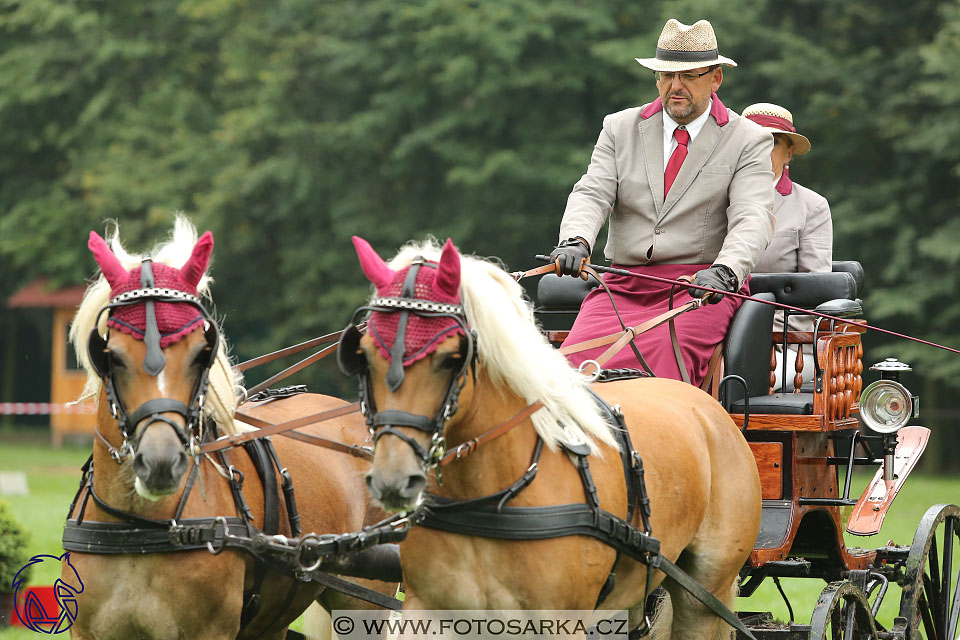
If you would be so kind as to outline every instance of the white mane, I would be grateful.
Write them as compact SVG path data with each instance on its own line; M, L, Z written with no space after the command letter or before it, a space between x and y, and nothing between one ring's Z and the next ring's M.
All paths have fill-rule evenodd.
M79 360L87 375L85 385L79 401L90 398L99 399L102 383L90 364L87 353L88 338L101 308L109 302L110 287L101 273L87 289L71 325L69 336ZM232 435L244 429L233 422L241 377L230 361L226 342L221 333L220 346L216 359L210 370L208 393L204 409L205 414L216 421L223 431ZM169 240L154 247L150 255L154 262L160 263L179 268L188 260L198 238L196 229L185 216L178 214ZM122 265L129 270L140 266L142 256L129 254L120 243L118 225L114 224L107 234L106 240ZM197 288L201 296L209 300L209 285L212 280L206 273L200 281ZM102 335L106 333L107 313L100 315L98 330Z
M596 454L598 441L618 449L615 438L588 391L586 379L569 365L565 357L552 347L537 327L530 303L524 298L523 289L509 274L496 264L478 257L461 255L461 292L468 324L477 332L479 363L494 384L504 384L529 403L539 400L545 406L532 415L533 425L547 446L554 449L559 442L571 443L586 442ZM442 249L434 239L428 239L422 243L407 243L389 264L395 270L406 266L418 255L438 262Z

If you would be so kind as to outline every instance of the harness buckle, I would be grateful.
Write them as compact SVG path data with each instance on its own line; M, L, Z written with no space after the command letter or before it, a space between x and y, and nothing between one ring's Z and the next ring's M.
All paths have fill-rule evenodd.
M210 528L212 530L215 540L216 538L216 528L218 524L221 524L223 528L223 534L219 546L215 548L212 542L207 542L206 545L209 552L213 555L217 555L223 551L226 545L228 533L228 524L224 516L216 516Z
M588 365L592 365L596 367L595 371L587 377L587 382L595 382L599 378L601 371L601 365L597 361L592 359L588 359L583 361L578 368L578 372L585 375L584 370Z
M300 570L307 573L311 572L319 568L324 559L322 554L318 554L314 562L307 564L304 559L304 551L317 550L321 539L317 534L311 532L303 536L300 540L295 549L295 559Z

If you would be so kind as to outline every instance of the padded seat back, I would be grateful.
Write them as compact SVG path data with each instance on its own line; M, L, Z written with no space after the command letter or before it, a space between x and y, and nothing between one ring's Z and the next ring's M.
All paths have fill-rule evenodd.
M841 272L846 272L851 274L854 278L856 285L856 296L859 297L862 291L864 285L865 277L864 269L860 263L856 261L832 261L832 270L834 273Z
M835 299L856 299L858 291L857 281L852 273L843 271L832 273L763 273L751 274L750 287L752 293L772 293L778 302L807 309L812 309L824 302Z
M750 397L768 394L770 382L770 352L772 341L772 331L775 308L770 305L752 301L744 301L732 319L724 345L724 375L735 374L745 379ZM744 397L742 386L735 382L730 382L725 385L724 397L724 406L729 410L732 403ZM775 302L775 297L770 291L753 295L757 298Z
M537 287L537 293L538 309L547 311L578 312L584 299L590 291L598 286L597 282L592 278L588 281L570 276L559 277L551 273L540 277Z

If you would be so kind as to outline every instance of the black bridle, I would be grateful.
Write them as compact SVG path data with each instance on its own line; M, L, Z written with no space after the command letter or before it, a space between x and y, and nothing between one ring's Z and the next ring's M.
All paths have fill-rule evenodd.
M375 443L385 435L392 435L407 443L423 463L427 472L436 468L446 449L443 433L446 422L457 412L459 395L466 383L468 372L472 366L475 377L476 345L476 334L468 325L462 305L439 302L415 298L415 283L420 267L436 268L435 264L427 262L419 255L412 263L403 284L400 297L375 297L369 305L358 308L339 341L337 356L339 368L347 376L357 376L362 411ZM377 411L373 396L368 364L359 347L363 334L358 328L360 316L371 312L400 313L396 337L390 351L391 361L385 378L389 391L397 390L404 380L405 338L410 314L426 318L451 318L465 335L461 342L461 363L459 369L452 373L442 402L436 414L431 417L399 410ZM413 428L431 436L430 450L426 449L413 439L398 430L399 426ZM449 333L450 329L446 327L427 346Z
M178 438L188 451L193 452L190 440L200 438L203 408L209 382L209 373L218 349L219 337L216 325L198 297L175 289L155 287L150 258L142 261L141 288L118 295L99 311L90 334L87 347L90 364L103 383L112 416L117 420L123 443L118 451L101 436L114 460L120 463L137 449L137 425L144 420L149 419L140 435L153 423L162 422L172 427ZM127 411L117 387L113 361L107 348L109 332L106 337L100 335L97 327L103 312L112 313L112 309L145 302L146 310L146 324L144 335L146 350L143 368L149 374L157 377L165 365L165 358L160 347L160 338L154 306L155 302L187 303L198 309L206 326L204 332L207 344L202 353L201 370L192 392L189 405L171 398L152 398L131 412ZM177 413L184 419L185 428L163 415L165 413Z

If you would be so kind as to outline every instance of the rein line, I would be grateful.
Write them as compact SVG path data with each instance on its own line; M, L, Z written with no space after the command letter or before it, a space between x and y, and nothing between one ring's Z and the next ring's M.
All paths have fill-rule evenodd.
M858 322L779 302L766 300L734 292L730 292L699 285L695 288L748 301L752 301L803 314L816 316L824 319L847 324L854 324L858 327L913 341L960 355L960 349L950 347L872 325L865 322ZM690 283L639 273L617 268L585 263L584 266L602 272L648 280L690 288ZM525 271L515 272L511 275L518 281L526 277L556 272L555 262ZM549 260L548 257L537 255L537 259Z

